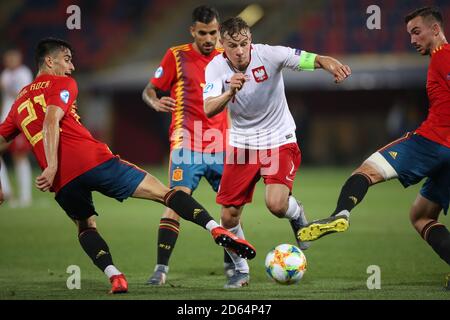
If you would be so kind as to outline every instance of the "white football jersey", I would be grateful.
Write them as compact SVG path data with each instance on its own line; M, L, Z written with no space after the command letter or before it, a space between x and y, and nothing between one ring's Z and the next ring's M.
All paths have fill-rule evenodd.
M282 73L283 67L299 71L300 56L306 52L288 47L257 44L252 44L250 63L245 72L247 79L242 88L228 104L232 125L230 131L229 140L230 146L249 149L267 149L276 147L296 141L296 126L287 103ZM205 72L206 83L203 93L204 100L210 97L217 97L229 89L229 81L236 71L223 53L215 57L208 65Z
M15 69L6 69L1 73L0 78L1 87L2 91L2 98L1 115L0 122L5 120L20 90L24 87L32 82L32 73L28 67L22 65Z

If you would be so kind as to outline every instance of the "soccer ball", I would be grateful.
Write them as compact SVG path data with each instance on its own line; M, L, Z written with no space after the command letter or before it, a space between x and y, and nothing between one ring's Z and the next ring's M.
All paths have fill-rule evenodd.
M265 261L265 265L266 271L270 278L277 282L277 283L287 285L297 283L303 276L306 271L307 263L306 258L302 251L296 246L288 244L280 244L271 250L267 255Z

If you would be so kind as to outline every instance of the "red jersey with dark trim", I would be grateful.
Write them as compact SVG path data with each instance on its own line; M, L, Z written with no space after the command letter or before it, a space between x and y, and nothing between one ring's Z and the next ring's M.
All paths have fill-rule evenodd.
M172 98L176 100L176 106L172 115L172 119L169 131L171 150L183 147L198 152L222 152L225 148L225 144L226 130L228 125L227 120L227 112L225 111L211 118L206 117L203 107L203 88L205 84L205 77L204 73L207 65L214 57L222 52L216 49L208 56L203 55L195 50L191 44L185 44L168 49L153 77L150 81L157 88L164 91L169 91Z
M450 148L450 44L445 44L433 51L428 71L427 82L427 92L430 106L427 118L415 132L433 141Z
M75 178L98 165L114 157L107 145L94 139L90 133L80 122L80 118L77 113L76 101L78 90L76 82L73 78L65 76L41 75L21 90L6 119L0 126L0 135L10 141L22 131L32 146L36 158L41 169L45 169L47 164L43 142L43 124L47 105L54 105L60 107L65 114L60 122L60 136L58 154L58 169L52 187L52 191L58 192L63 186Z

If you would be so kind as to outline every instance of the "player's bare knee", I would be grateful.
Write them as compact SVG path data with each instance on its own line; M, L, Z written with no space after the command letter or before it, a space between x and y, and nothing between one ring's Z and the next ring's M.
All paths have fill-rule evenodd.
M377 172L369 165L365 163L363 163L360 167L353 171L352 175L359 174L359 175L363 175L369 179L370 185L372 185L381 181L384 181L383 177Z
M240 221L241 211L240 207L229 206L225 206L222 208L221 217L221 224L224 228L229 229L234 227L238 225Z
M421 233L423 228L431 221L438 219L441 208L438 204L431 201L419 194L412 205L410 212L410 221L416 230Z
M267 207L271 213L279 218L283 218L284 217L287 210L287 203L286 199L280 199L272 198L266 200L266 205Z

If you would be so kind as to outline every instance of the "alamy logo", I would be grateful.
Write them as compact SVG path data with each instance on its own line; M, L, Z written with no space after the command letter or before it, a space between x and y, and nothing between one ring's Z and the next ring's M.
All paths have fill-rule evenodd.
M377 265L371 265L367 267L366 273L371 275L367 278L366 284L368 289L370 290L377 289L381 289L381 270L379 266Z
M67 279L66 284L67 288L71 290L76 289L81 289L81 270L79 266L75 265L71 265L67 267L66 272L70 274L70 275Z
M66 23L66 27L70 30L76 29L79 30L81 29L81 10L79 6L75 5L71 5L67 7L66 12L68 14L72 14L67 18Z
M367 7L366 13L371 15L367 18L366 25L369 30L373 30L375 29L380 30L381 28L381 10L379 6L377 5L369 5L371 6Z

